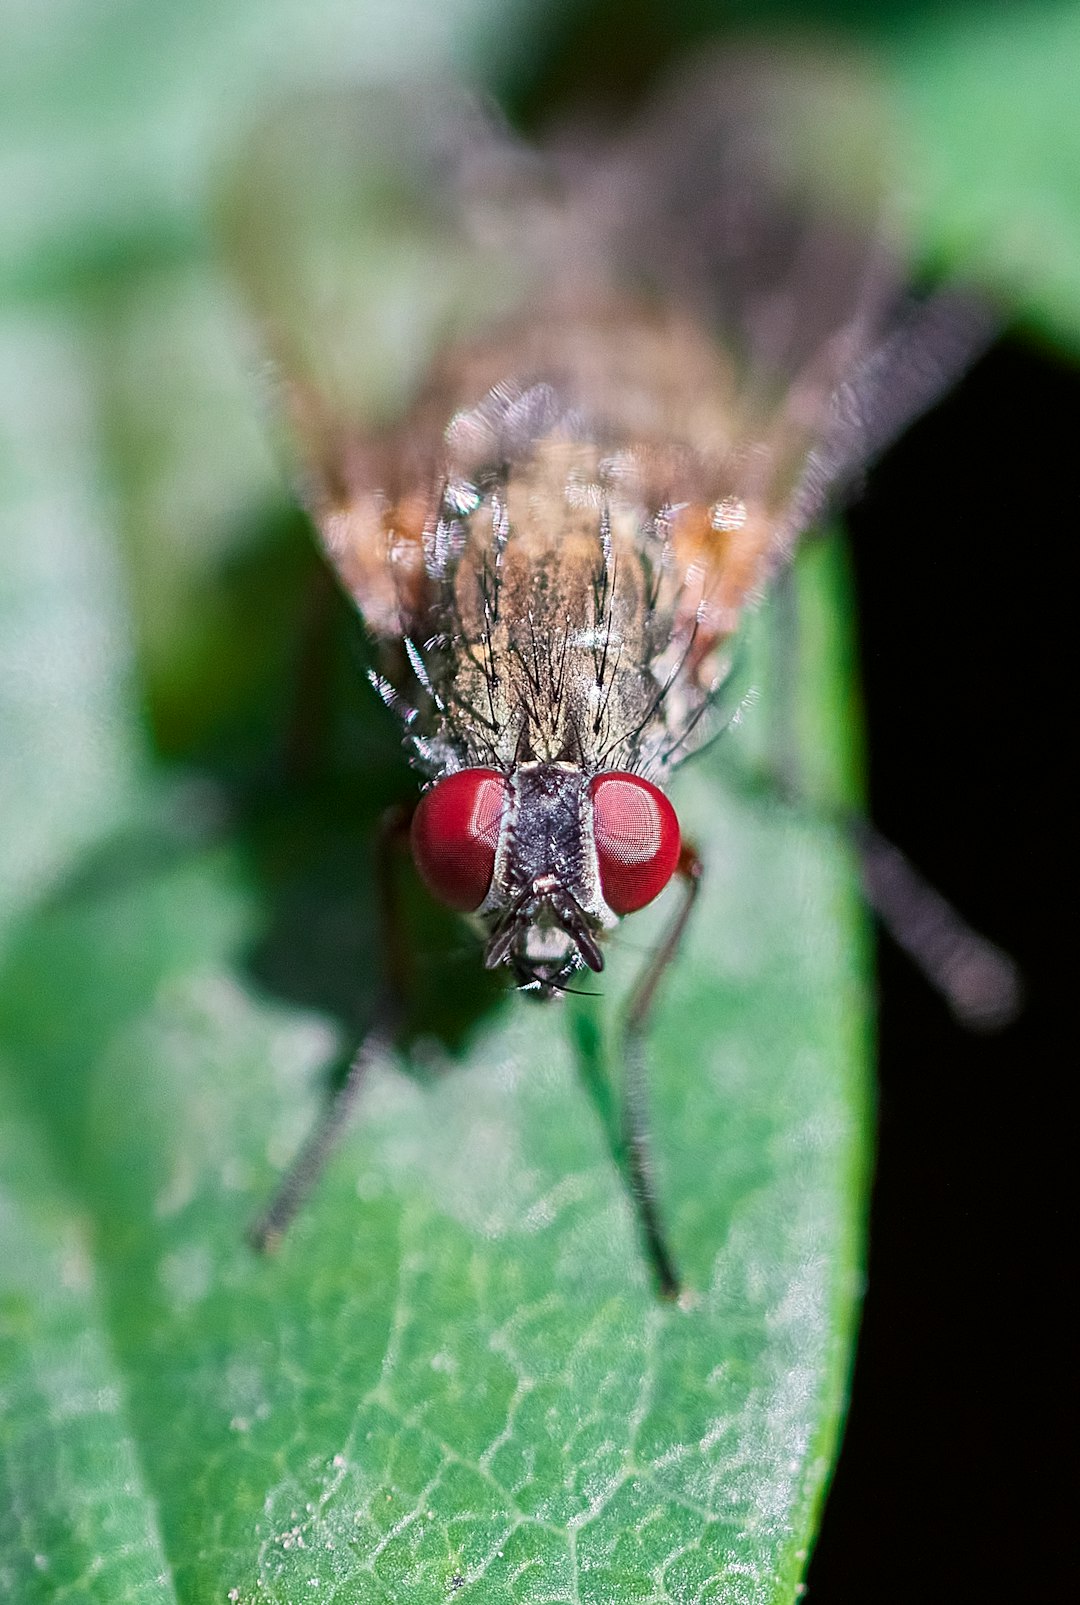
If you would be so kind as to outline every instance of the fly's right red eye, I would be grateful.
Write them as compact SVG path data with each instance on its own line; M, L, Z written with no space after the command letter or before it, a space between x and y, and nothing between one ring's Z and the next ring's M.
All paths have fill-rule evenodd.
M509 792L504 776L495 770L465 769L442 779L423 795L414 815L411 830L412 851L420 876L433 895L445 905L463 912L472 912L484 902L491 884L503 813Z
M593 807L593 830L602 890L609 907L619 916L634 912L653 900L664 889L678 865L681 849L681 837L677 817L671 803L657 787L638 775L616 772L598 775L590 784Z

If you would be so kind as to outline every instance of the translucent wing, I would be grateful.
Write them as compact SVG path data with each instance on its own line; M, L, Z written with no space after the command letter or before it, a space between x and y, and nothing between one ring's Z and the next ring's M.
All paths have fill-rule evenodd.
M332 561L375 635L394 639L420 627L428 601L422 537L445 473L444 428L458 400L434 374L440 351L467 348L492 324L518 313L536 287L536 257L524 235L543 226L539 163L507 136L477 99L444 83L415 85L357 88L292 100L253 133L221 200L222 229L230 264L254 318L288 428L287 445L300 487Z
M708 328L734 366L726 453L713 455L712 508L696 511L696 537L683 544L683 559L703 615L710 612L718 638L734 628L742 607L787 557L797 539L919 412L934 401L992 339L996 323L985 304L952 287L920 301L910 293L891 168L897 135L885 112L886 98L864 61L755 52L707 58L675 76L638 129L582 182L582 208L604 220L612 261ZM739 528L725 529L724 509L739 509Z

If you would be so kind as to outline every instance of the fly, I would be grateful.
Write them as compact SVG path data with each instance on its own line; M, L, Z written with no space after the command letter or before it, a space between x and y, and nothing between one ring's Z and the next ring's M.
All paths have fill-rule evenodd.
M680 896L666 935L639 978L624 1021L622 1106L625 1172L659 1290L672 1296L680 1284L649 1175L643 1036L657 988L680 943L704 871L666 793L673 772L707 737L743 619L825 507L982 346L988 322L964 296L946 291L919 302L905 292L880 214L858 223L821 195L803 136L833 115L846 86L821 82L807 101L805 69L762 58L704 62L663 95L637 131L593 152L539 156L520 147L462 94L369 95L353 149L426 238L438 287L419 288L417 314L440 333L396 407L348 409L281 316L272 270L252 279L300 454L305 495L327 553L381 651L375 687L398 717L421 790L414 808L386 831L405 837L429 893L473 923L488 968L507 968L517 986L551 998L584 971L601 972L610 932L676 881ZM253 1232L263 1247L280 1236L314 1179L373 1058L394 1035L392 990L339 1095ZM368 340L386 338L374 305Z

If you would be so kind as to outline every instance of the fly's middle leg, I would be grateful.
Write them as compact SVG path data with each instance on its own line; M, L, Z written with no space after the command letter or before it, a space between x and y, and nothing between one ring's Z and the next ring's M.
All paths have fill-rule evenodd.
M702 862L694 847L684 842L677 871L682 901L662 941L639 976L631 994L623 1026L620 1131L621 1156L641 1233L659 1293L666 1298L676 1298L681 1290L681 1280L663 1228L652 1167L647 1104L648 1094L645 1033L659 986L680 945L696 901L703 873Z

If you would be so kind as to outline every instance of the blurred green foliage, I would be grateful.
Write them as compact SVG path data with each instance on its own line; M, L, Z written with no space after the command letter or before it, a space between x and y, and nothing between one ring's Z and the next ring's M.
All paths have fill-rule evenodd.
M611 1012L656 924L627 929L603 1000L544 1017L482 976L467 937L412 893L418 984L411 1059L380 1067L345 1150L276 1264L255 1262L241 1236L370 1011L375 963L369 838L383 806L411 788L391 720L367 696L357 625L330 587L279 478L233 293L219 270L209 221L222 151L285 91L325 78L464 71L497 86L527 126L591 86L599 101L639 92L666 52L718 28L825 26L868 42L898 107L915 234L927 265L969 272L1046 339L1080 341L1080 13L1074 5L564 6L269 0L184 5L60 0L5 7L0 25L0 1091L0 1590L21 1601L373 1600L782 1601L794 1598L835 1447L855 1312L868 1135L863 931L845 853L819 822L748 808L713 757L686 773L676 800L710 858L709 890L654 1032L654 1112L662 1197L697 1303L685 1312L655 1305L602 1126ZM799 577L806 621L799 743L824 795L852 784L852 693L836 556L823 547ZM314 735L300 765L290 739L298 695ZM761 628L752 659L768 700L770 648Z

